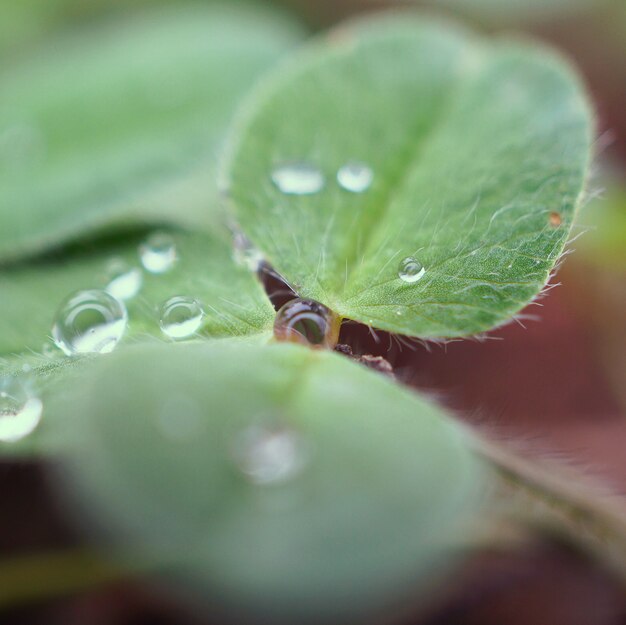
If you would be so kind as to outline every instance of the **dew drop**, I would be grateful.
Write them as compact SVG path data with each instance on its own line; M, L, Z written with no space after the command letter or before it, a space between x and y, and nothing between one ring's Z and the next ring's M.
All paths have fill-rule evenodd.
M249 427L239 433L235 440L232 451L232 455L239 470L253 483L259 485L268 485L286 482L299 474L306 465L309 458L309 449L304 439L293 429L280 425L262 425L258 424Z
M340 168L337 173L337 180L340 186L345 190L354 193L362 193L369 189L373 180L373 170L367 164L356 161L350 161Z
M338 336L338 325L336 316L329 308L314 300L296 298L283 305L277 313L274 325L274 335L277 340L331 348L336 344Z
M324 176L320 170L312 164L302 161L294 161L278 165L272 172L271 177L273 182L280 191L286 194L301 195L306 195L318 193L324 187L325 181Z
M0 377L0 443L14 443L24 438L34 431L40 422L42 413L43 405L41 400L34 391L30 376L26 375L15 376L5 375Z
M414 283L420 280L424 275L426 271L423 265L419 261L412 257L407 257L401 261L398 270L398 276L403 282L410 283Z
M86 353L109 353L114 349L126 330L128 322L127 310L122 302L103 290L83 290L72 295L64 301L58 310L52 330L52 337L55 344L67 355L72 355Z
M236 264L253 272L257 272L263 263L263 256L259 250L253 246L247 237L240 232L236 232L233 236L233 259Z
M172 236L164 232L157 232L151 234L139 247L139 254L142 264L147 271L154 274L161 274L171 270L177 259L177 252L175 242Z
M163 333L171 338L180 339L189 337L196 333L200 327L204 316L204 312L198 301L190 297L182 296L175 296L162 303L160 310L160 327Z
M107 274L109 281L105 289L109 294L118 299L124 301L129 300L136 296L142 287L143 279L143 275L141 269L130 265L121 258L115 258L108 263L107 270Z

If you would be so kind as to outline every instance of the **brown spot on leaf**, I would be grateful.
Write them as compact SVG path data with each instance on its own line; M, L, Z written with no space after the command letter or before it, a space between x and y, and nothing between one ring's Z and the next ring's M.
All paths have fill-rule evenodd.
M554 211L550 213L549 218L549 224L554 228L555 228L559 227L562 223L562 217L560 213L555 211Z

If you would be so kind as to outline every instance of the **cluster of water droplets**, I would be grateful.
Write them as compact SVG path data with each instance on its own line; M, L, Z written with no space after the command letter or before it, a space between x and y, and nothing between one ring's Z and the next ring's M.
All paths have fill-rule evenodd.
M160 275L170 271L178 260L178 254L174 238L166 232L154 232L141 242L138 249L139 263L135 264L122 258L112 258L105 267L106 287L81 290L69 295L61 304L55 317L52 329L52 339L55 346L68 356L90 353L104 354L113 351L127 330L129 319L126 303L140 293L144 283L144 271L154 275ZM187 338L198 332L204 317L204 311L195 298L178 295L168 299L159 307L159 325L164 334L173 339ZM50 344L44 344L42 351L43 355L50 358L55 357Z
M271 178L276 187L284 194L293 195L310 195L322 191L326 183L325 175L318 167L308 161L296 160L281 164L274 168L271 174ZM374 179L374 171L367 163L356 160L350 160L338 169L336 176L337 182L342 189L351 193L360 194L370 189ZM404 283L414 283L418 281L424 276L426 269L420 261L413 257L407 257L402 260L397 271L398 278Z
M274 168L271 174L271 178L276 187L284 194L293 195L310 195L318 193L323 190L326 184L326 177L319 167L307 161L300 160L282 163ZM336 181L342 189L354 193L363 193L369 189L374 179L374 172L370 166L361 161L351 160L339 168L336 174Z

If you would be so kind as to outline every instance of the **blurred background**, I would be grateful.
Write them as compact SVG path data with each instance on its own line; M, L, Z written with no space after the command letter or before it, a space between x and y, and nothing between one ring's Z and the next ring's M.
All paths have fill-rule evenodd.
M431 393L464 418L506 438L514 438L539 456L563 459L609 485L617 494L626 491L626 232L626 1L620 0L418 0L402 2L458 18L482 32L517 33L544 41L560 49L581 70L599 114L596 153L588 201L579 217L570 254L553 282L561 284L526 312L529 318L491 333L489 340L453 342L444 347L403 346L382 334L376 343L364 329L352 325L345 329L359 352L383 355L391 361L402 381ZM488 551L475 556L451 581L443 596L427 608L408 605L384 622L401 624L510 625L615 625L626 622L626 598L623 588L605 570L564 546L537 543L515 553ZM0 623L20 624L119 625L158 623L203 623L165 596L138 582L117 583L8 607L2 605L2 570L0 565ZM0 464L0 557L5 558L50 552L77 545L79 540L61 512L47 484L45 466L24 462ZM46 40L115 16L139 12L153 4L182 5L184 0L0 0L0 69L36 51ZM313 33L359 12L388 9L401 4L386 0L275 0L286 11L295 15ZM41 560L43 580L46 566L56 572L59 562Z

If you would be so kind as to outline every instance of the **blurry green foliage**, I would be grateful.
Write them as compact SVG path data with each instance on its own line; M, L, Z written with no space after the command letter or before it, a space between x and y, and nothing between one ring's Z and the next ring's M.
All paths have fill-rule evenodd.
M215 161L235 106L260 73L289 50L301 31L278 13L239 7L163 8L105 24L85 24L27 54L16 45L87 5L72 2L4 7L16 29L2 40L16 60L0 69L0 294L4 297L0 338L5 370L13 375L34 364L45 408L41 427L21 442L0 447L1 454L53 455L61 461L60 480L71 511L88 521L87 530L175 564L177 580L206 599L206 588L248 614L281 614L296 622L332 616L341 622L400 598L416 581L425 593L471 529L489 482L471 448L469 435L435 405L337 354L291 345L269 344L273 312L254 275L235 265L224 235ZM481 40L453 25L405 15L354 22L304 47L252 93L233 132L225 167L234 213L246 233L300 295L313 296L347 318L422 337L470 334L506 321L542 289L564 246L583 190L592 124L586 98L570 68L542 48ZM75 289L103 286L105 261L118 255L135 264L138 233L165 224L177 239L180 262L160 278L145 274L145 290L130 306L129 340L108 356L46 360L35 352L46 339L57 303ZM161 299L182 294L201 299L207 314L202 334L184 345L161 342L155 309ZM270 179L273 168L286 159L312 159L326 178L326 187L312 197L282 196ZM373 166L374 182L367 194L349 194L334 183L337 168L355 158ZM423 281L403 285L395 261L414 253L426 266Z

